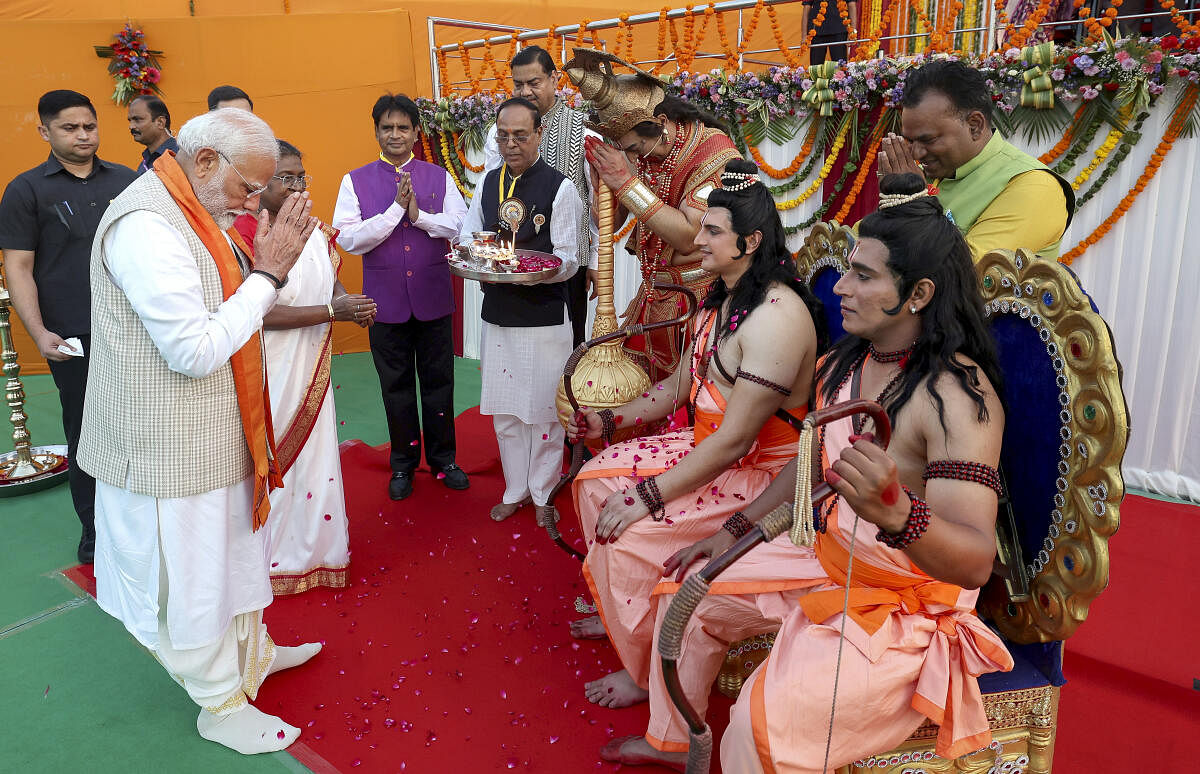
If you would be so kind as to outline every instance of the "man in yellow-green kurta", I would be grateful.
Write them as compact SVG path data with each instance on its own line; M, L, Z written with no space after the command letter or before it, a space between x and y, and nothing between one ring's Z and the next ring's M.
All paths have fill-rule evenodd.
M1005 141L991 126L992 96L983 73L959 61L935 60L913 71L906 77L902 106L902 135L884 137L879 155L879 174L919 171L934 187L947 214L965 235L975 261L990 250L1026 248L1049 260L1058 259L1062 236L1075 210L1073 187L1044 164Z

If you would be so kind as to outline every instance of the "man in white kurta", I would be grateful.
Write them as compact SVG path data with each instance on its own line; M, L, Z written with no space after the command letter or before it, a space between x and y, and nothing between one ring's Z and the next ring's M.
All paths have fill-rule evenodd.
M275 171L275 139L266 123L246 111L224 109L198 116L179 130L179 161L167 154L111 204L97 232L91 265L96 370L90 378L80 453L81 464L97 478L97 600L102 609L119 619L202 707L196 723L201 736L246 754L284 749L300 734L298 729L249 705L267 674L304 662L321 648L318 643L293 648L275 647L262 624L262 610L272 601L267 566L268 530L254 528L256 494L265 483L255 464L263 439L249 440L239 400L237 363L246 343L258 337L262 319L316 222L307 215L311 205L299 195L287 204L284 223L268 232L265 222L259 229L257 268L253 272L224 232L239 212L256 208L259 191ZM244 279L226 301L223 282L235 256Z
M566 289L538 286L513 291L509 285L485 286L481 346L481 414L492 415L506 484L502 501L491 510L491 518L501 522L529 501L536 507L538 522L557 517L549 497L561 474L565 433L557 418L555 395L564 365L572 350L572 327L566 311ZM501 230L498 210L502 199L520 201L526 215L513 234L510 228L507 237L519 247L553 253L562 262L556 274L542 282L547 286L572 278L579 266L578 231L584 205L573 183L539 157L538 143L541 137L540 118L533 103L516 97L501 105L497 117L498 137L504 164L486 175L480 183L463 225L460 241L471 242L472 232Z

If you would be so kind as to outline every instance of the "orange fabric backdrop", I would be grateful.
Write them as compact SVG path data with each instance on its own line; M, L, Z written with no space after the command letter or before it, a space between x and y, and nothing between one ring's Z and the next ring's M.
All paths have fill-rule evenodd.
M409 15L404 11L371 13L151 20L138 20L149 32L149 46L164 51L162 88L176 128L206 108L206 94L215 85L234 82L252 95L256 110L278 134L304 151L306 168L313 177L314 214L330 221L340 179L348 170L367 162L378 152L369 113L374 100L385 91L415 93L417 84L412 64ZM0 66L0 125L5 126L5 151L0 157L0 180L4 183L44 160L50 149L37 133L36 101L43 92L57 88L71 88L89 95L98 109L102 158L134 167L143 148L128 135L125 109L108 99L113 87L104 61L96 56L92 46L107 43L124 22L111 20L86 22L4 21L7 42ZM14 313L12 320L16 346L24 373L47 373L46 365ZM365 330L339 323L335 328L335 352L367 349ZM361 262L352 256L342 264L341 280L351 291L361 289Z
M385 90L432 97L427 17L433 15L530 27L560 26L613 14L657 11L663 5L643 0L632 0L620 9L553 0L528 2L472 0L450 6L434 0L414 0L400 10L387 0L199 0L169 0L154 5L155 18L145 18L146 4L132 0L0 0L0 19L7 39L0 63L0 125L6 127L0 165L0 186L45 159L49 149L37 134L36 100L48 89L71 88L90 95L99 112L102 158L134 166L142 149L127 135L126 110L111 103L112 81L92 46L108 44L128 17L145 30L149 47L164 51L162 89L176 128L205 108L204 99L213 86L229 82L244 88L255 99L255 109L280 136L296 144L305 154L318 216L329 220L342 174L374 156L376 150L368 110ZM24 373L45 373L48 369L14 314L12 328ZM366 332L353 326L335 325L335 352L367 349ZM635 38L637 56L653 56L658 26L638 26ZM778 8L789 42L798 40L799 3ZM342 280L351 291L361 289L361 262L352 257L343 263ZM478 30L438 27L438 43L484 37ZM753 40L754 49L773 46L769 24L764 17ZM702 49L719 52L715 31L710 28ZM700 59L695 69L721 66L721 59ZM727 14L731 35L735 34L737 14ZM606 30L600 35L612 45L617 30ZM504 61L507 46L492 50L497 60ZM481 51L472 51L476 69ZM458 56L449 58L454 72Z

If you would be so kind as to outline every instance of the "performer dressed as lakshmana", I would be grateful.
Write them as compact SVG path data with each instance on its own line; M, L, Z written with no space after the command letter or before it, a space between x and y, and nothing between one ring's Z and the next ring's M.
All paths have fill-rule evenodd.
M334 245L338 231L322 222L309 238L273 308L264 318L264 342L273 424L277 439L276 460L285 486L271 492L270 569L272 589L275 595L299 593L315 587L344 588L349 564L348 528L338 449L337 424L333 395L329 389L333 320L352 321L366 328L373 320L376 308L372 298L347 292L337 276L342 261ZM274 221L288 194L308 188L301 152L288 142L279 140L280 159L270 183L260 198L261 209ZM257 217L245 214L234 225L251 253Z
M817 539L816 556L830 581L793 602L769 656L743 687L721 744L724 771L813 774L901 744L926 717L940 725L936 754L950 759L988 746L990 732L976 676L1012 667L1012 659L999 638L973 612L979 589L992 572L1003 411L996 388L999 372L966 242L916 175L885 176L880 210L864 219L849 270L836 285L847 334L817 366L818 405L829 405L860 397L875 398L887 408L894 431L886 452L850 418L820 428L820 468L838 496L818 507L825 525ZM792 497L795 480L794 462L744 513L751 522ZM732 541L718 534L702 550L685 552L676 560L685 567L696 555L724 550ZM763 606L761 594L725 616L754 617ZM826 745L839 653L836 715L826 761ZM704 627L706 599L691 625ZM844 627L844 648L837 633Z
M575 49L575 58L563 67L596 110L590 126L617 147L589 137L585 144L587 157L597 175L613 190L620 203L614 223L623 222L627 214L637 218L637 256L644 282L625 313L624 324L661 322L678 316L683 306L678 296L657 294L651 287L656 281L684 285L702 298L714 277L703 269L695 242L709 192L718 186L726 163L741 157L722 122L681 99L665 95L659 79L612 56L589 49ZM680 357L677 331L666 329L628 339L626 348L654 383L676 370ZM612 75L612 64L629 66L634 75Z
M653 632L652 592L662 579L664 563L673 553L719 528L729 515L765 489L794 453L799 422L806 414L819 339L814 320L822 319L818 303L798 279L774 205L753 164L739 160L729 163L722 179L724 190L714 191L696 243L704 268L718 277L691 334L691 378L679 374L656 384L648 393L614 411L583 411L587 437L598 438L622 426L665 419L685 398L695 410L695 427L612 446L594 457L576 477L573 494L589 549L583 570L603 622L587 621L572 626L574 636L596 636L606 630L626 669L586 685L590 701L615 708L646 699ZM576 436L582 427L573 420L567 431ZM796 346L778 347L784 333Z

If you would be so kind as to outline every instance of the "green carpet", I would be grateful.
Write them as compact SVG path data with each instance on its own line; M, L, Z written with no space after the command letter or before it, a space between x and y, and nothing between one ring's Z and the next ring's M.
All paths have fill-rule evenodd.
M0 683L5 701L0 709L0 727L4 728L3 770L31 772L170 772L205 774L213 772L307 772L287 753L244 757L201 739L195 732L196 707L151 656L122 628L60 574L74 564L79 528L66 485L36 493L0 500L0 524L4 529L5 558L0 569ZM377 379L369 353L354 353L333 357L332 381L339 420L339 440L358 438L374 446L389 441ZM23 376L30 430L36 445L63 443L58 395L50 375ZM455 360L455 414L478 404L480 380L477 360Z

